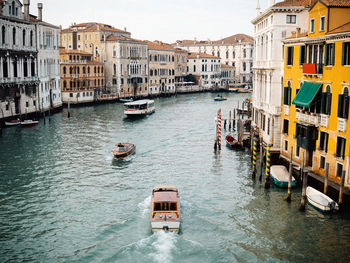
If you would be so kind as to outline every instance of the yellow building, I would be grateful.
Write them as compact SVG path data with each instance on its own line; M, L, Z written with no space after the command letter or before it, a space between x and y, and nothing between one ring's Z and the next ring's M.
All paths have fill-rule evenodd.
M282 119L282 147L281 156L288 160L293 147L293 162L301 165L304 154L304 166L308 168L311 176L322 181L326 171L326 163L329 163L329 175L330 185L337 188L340 183L342 171L346 170L345 183L346 190L349 190L350 184L349 168L350 162L350 132L349 107L350 71L350 0L335 1L325 0L319 0L314 3L309 11L309 25L308 32L300 32L300 29L284 41L284 81Z

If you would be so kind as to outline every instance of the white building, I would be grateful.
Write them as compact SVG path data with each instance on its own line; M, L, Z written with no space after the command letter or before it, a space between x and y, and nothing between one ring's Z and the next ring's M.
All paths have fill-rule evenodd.
M23 5L17 0L12 1L0 1L0 68L0 118L10 118L35 112L39 110L39 94L38 90L39 82L37 75L37 53L36 46L35 27L34 23L30 22L29 7L29 0L23 1L24 5L24 12L22 12Z
M40 103L39 108L44 110L60 108L62 105L60 82L59 48L60 27L58 27L42 21L42 10L43 6L42 3L38 3L38 15L37 19L30 19L36 23L36 39L38 55L38 75L40 82L39 99Z
M188 74L193 74L191 75L199 76L199 85L207 89L211 89L218 88L221 83L221 62L220 58L215 56L204 53L189 53L188 58Z
M253 38L247 35L243 34L238 34L219 40L215 41L179 40L174 44L174 46L182 48L190 52L200 53L204 53L219 57L222 64L230 65L235 67L235 74L234 78L235 82L240 83L252 83L253 50L254 46Z
M252 21L254 28L254 39L255 49L253 73L253 120L252 125L255 130L263 140L265 146L270 143L272 153L279 153L281 146L281 114L282 100L283 78L283 47L282 40L298 28L303 30L307 30L308 22L308 13L305 4L309 2L304 0L287 0L275 4L275 0L269 0L269 6L264 12L260 12L260 4L258 0L257 11L257 16Z

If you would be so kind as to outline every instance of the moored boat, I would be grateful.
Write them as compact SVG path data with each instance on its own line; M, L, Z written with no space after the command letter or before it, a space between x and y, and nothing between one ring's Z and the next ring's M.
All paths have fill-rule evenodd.
M227 98L220 96L222 95L217 95L214 99L214 101L222 101L227 100Z
M120 102L125 103L129 102L133 102L133 99L131 98L129 99L119 99Z
M112 148L111 153L115 156L113 157L117 158L117 159L126 157L135 153L136 146L134 144L128 143L119 143L115 145L116 146Z
M40 122L39 121L33 120L26 119L28 120L21 121L20 124L22 126L31 126L36 125Z
M152 192L151 203L151 210L150 219L151 223L152 231L159 231L163 230L168 231L180 231L180 223L181 219L180 214L181 209L178 189L174 186L167 185L155 186Z
M124 113L127 117L131 118L135 117L139 117L147 115L152 114L155 110L154 100L144 99L145 100L140 100L126 103L124 104L125 110L124 108Z
M272 167L271 165L270 172L271 178L276 186L283 188L288 188L289 178L289 173L287 169L282 165L273 165ZM294 177L292 177L292 187L294 187L296 186L296 182Z
M18 119L14 119L16 120L5 121L5 126L10 126L8 127L12 126L16 126L21 124L21 121Z
M231 149L236 149L241 148L241 146L238 141L238 140L231 136L232 135L228 135L225 137L226 145L227 147Z
M339 206L336 202L326 195L319 191L309 186L306 189L306 194L308 203L312 206L318 210L325 213L333 211L339 210Z

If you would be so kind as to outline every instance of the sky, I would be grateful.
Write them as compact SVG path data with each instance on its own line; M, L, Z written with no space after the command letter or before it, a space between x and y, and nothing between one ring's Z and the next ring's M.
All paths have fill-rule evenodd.
M257 0L142 0L31 0L30 13L37 16L37 2L43 3L43 20L55 25L61 25L63 29L68 27L74 23L93 22L98 22L108 24L120 29L126 28L133 38L144 40L158 40L169 43L173 43L177 40L189 39L206 40L216 40L239 33L243 33L249 35L253 35L253 27L250 21L256 16L256 8ZM260 0L261 7L267 6L267 0Z

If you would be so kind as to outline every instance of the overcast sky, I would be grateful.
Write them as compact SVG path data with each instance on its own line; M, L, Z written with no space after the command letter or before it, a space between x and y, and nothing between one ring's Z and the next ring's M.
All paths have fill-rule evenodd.
M56 25L62 25L63 29L69 27L72 23L93 22L99 22L109 24L117 28L122 29L127 28L127 31L131 32L133 38L145 40L160 40L165 42L172 43L177 40L188 39L208 40L206 39L217 40L238 33L253 34L253 27L250 21L255 17L257 0L146 0L35 0L31 0L31 13L37 16L37 2L43 2L43 20ZM260 0L261 6L266 6L268 0Z

